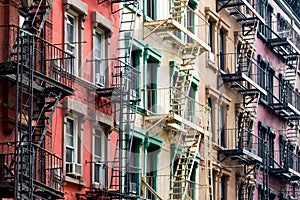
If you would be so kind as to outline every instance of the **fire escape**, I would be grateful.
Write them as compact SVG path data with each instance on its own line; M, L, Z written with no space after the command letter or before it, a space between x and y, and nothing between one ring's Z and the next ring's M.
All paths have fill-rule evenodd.
M187 13L191 12L195 15L199 14L191 8L188 0L173 0L170 12L170 18L166 19L149 21L145 21L144 25L147 31L144 40L153 34L157 34L169 43L175 46L179 51L182 61L179 66L177 76L171 84L171 98L169 114L160 116L155 116L155 114L148 116L146 120L156 119L161 117L166 119L166 130L176 132L179 138L177 145L181 146L176 150L175 155L177 164L174 171L171 174L171 185L169 195L169 199L192 199L190 188L193 169L196 164L196 158L199 154L199 150L203 142L207 147L205 152L208 152L210 137L207 133L206 135L203 126L188 118L186 114L188 101L191 101L188 97L191 89L192 81L192 75L195 68L195 61L200 54L205 51L209 51L210 47L198 37L196 35L187 24ZM212 161L207 159L205 169L212 175ZM212 184L211 186L212 180L207 180L208 196L212 193ZM202 113L206 112L205 107ZM148 189L152 192L151 188Z
M236 138L236 146L233 148L228 146L226 150L219 150L219 160L230 167L234 165L237 166L242 166L240 173L240 181L238 185L238 199L253 199L253 194L257 181L257 170L260 169L263 174L263 183L266 192L268 189L268 167L266 167L268 155L266 151L259 155L258 152L259 148L265 148L266 141L254 135L254 128L256 121L257 112L259 100L261 95L266 95L267 93L264 89L257 84L255 74L257 70L257 66L254 59L254 43L256 39L258 29L260 24L265 24L265 20L261 17L247 0L217 0L217 11L226 10L241 26L241 30L240 34L241 38L241 45L239 53L237 55L237 62L235 71L232 73L222 73L221 76L224 82L228 84L242 96L242 101L241 105L238 105L238 113L237 117L236 128L227 131L227 135L234 134ZM222 59L226 59L226 55L222 55Z
M15 127L12 132L10 140L0 144L0 198L12 198L20 200L39 199L61 199L64 195L63 191L62 172L62 159L58 157L51 152L51 144L52 146L50 125L52 118L59 101L66 96L73 94L71 75L70 75L73 63L73 57L40 37L47 17L51 9L53 1L38 0L32 2L29 6L24 5L27 12L23 26L19 27L10 25L0 27L9 35L9 45L11 49L6 63L0 63L0 73L4 77L16 88L15 105Z
M299 160L300 162L299 155L295 153L295 148L298 144L299 140L300 98L300 94L297 90L297 76L299 68L300 48L299 42L300 35L294 28L294 27L285 20L281 18L277 18L277 21L272 23L277 25L272 27L266 27L270 32L268 40L268 44L275 53L285 61L284 69L282 69L282 73L278 77L274 76L275 83L279 88L279 94L274 94L270 93L269 95L272 99L271 107L275 112L279 116L286 120L287 124L284 130L280 134L280 143L278 149L274 149L274 153L270 158L272 167L269 172L286 180L286 188L282 192L282 196L290 196L287 198L296 199L300 196L290 195L288 187L299 184L300 173Z
M106 2L110 2L113 14L121 10L120 26L118 38L118 44L116 50L116 57L111 59L113 63L112 83L110 88L101 88L96 91L101 102L101 98L106 98L110 99L113 106L113 112L115 129L118 129L118 136L115 149L114 158L110 167L112 168L111 175L110 184L105 193L97 191L89 191L88 196L93 197L106 196L112 199L137 199L138 197L135 193L131 193L130 188L130 173L137 173L137 169L130 165L130 155L133 139L135 120L136 116L135 105L139 100L135 92L136 88L135 82L140 72L130 65L132 47L135 25L136 13L138 6L138 0L106 0L97 2L100 4ZM121 2L121 9L115 9L115 5Z

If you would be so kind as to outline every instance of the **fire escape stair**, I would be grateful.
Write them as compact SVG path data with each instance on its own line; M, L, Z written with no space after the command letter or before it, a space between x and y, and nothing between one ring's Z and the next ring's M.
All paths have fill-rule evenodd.
M184 138L184 145L182 151L178 160L178 163L175 171L173 177L170 193L169 192L170 199L177 200L193 199L189 196L188 191L188 187L191 183L190 181L194 166L196 161L195 161L198 154L203 134L199 133L198 131L190 129L188 133L183 136Z
M114 69L112 75L112 87L109 92L112 96L111 99L114 106L114 114L116 123L116 127L118 130L118 137L116 143L116 148L114 154L114 160L112 163L112 169L110 182L109 195L111 199L138 199L137 195L130 192L129 181L129 173L137 173L137 169L133 166L130 165L131 153L136 115L136 112L133 107L138 101L137 96L133 91L136 88L132 88L133 82L138 73L130 64L132 47L133 40L138 2L137 0L133 0L131 1L122 1L110 1L113 3L124 2L121 15L118 43L116 50L116 59L114 59ZM128 5L134 6L133 10L127 8ZM99 94L100 94L102 90L98 90Z
M15 182L14 194L14 198L27 200L35 198L44 199L54 199L63 198L64 193L38 180L35 178L41 176L46 171L40 171L38 175L35 170L36 167L34 161L38 160L36 152L45 141L46 134L54 113L59 101L64 97L73 93L72 89L35 70L33 60L38 56L34 54L34 49L37 44L36 41L40 35L48 15L52 6L53 1L38 0L34 0L28 8L28 12L23 25L19 30L14 44L10 52L8 62L2 65L1 74L4 74L8 78L16 81L18 96L16 107L19 110L17 118L17 126L15 130L18 134L16 139L15 152L7 164L7 170L10 177L10 181ZM50 165L52 164L52 161L48 161ZM46 152L50 155L52 153Z

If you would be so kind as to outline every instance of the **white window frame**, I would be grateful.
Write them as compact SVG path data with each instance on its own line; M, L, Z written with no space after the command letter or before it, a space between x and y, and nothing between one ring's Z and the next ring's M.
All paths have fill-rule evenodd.
M78 15L75 14L77 13L71 12L67 12L65 18L65 51L69 53L75 57L73 65L73 72L67 65L67 71L70 72L75 75L78 76L78 51L79 53L78 44L75 43L78 42L79 34L79 26ZM70 43L69 44L68 37L68 30L69 18L71 18L74 20L73 27L73 35L74 33L73 41ZM70 45L74 50L72 51L68 50L68 46Z
M106 184L106 175L105 173L101 183L101 179L99 177L99 182L96 182L95 177L96 164L97 165L99 165L99 167L103 167L103 171L104 173L108 152L108 139L107 137L105 128L102 126L98 126L93 129L92 149L92 154L94 163L92 173L92 178L93 184L97 185L95 186L104 187ZM101 155L96 155L95 149L96 143L96 138L100 140L100 154L103 154ZM100 135L97 134L98 130L100 134Z
M76 117L66 117L65 126L65 137L66 139L68 135L67 130L67 126L68 120L74 121L73 122L73 146L68 146L66 141L66 149L69 148L73 149L72 162L80 164L81 162L82 161L78 160L78 137L80 137L79 132L79 127L78 118ZM66 161L66 163L70 163L68 162Z
M105 58L106 54L106 48L105 33L103 30L97 29L95 31L94 29L93 44L94 70L94 83L101 86L105 86L105 81L106 83L105 77L106 79L105 72L105 63L106 63L103 59ZM100 47L98 47L96 43L97 41L97 35L101 36L100 37ZM100 52L100 57L97 56L97 50L101 51ZM99 68L97 71L98 66L99 64ZM100 61L101 60L103 61Z

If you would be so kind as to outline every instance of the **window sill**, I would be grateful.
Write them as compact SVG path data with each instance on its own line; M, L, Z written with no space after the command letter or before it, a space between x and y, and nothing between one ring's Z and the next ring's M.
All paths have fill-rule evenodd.
M132 109L136 109L137 113L142 115L146 115L147 111L145 109L138 105L139 106L132 106Z
M141 16L143 14L142 10L138 8L134 8L132 5L128 5L127 8L132 11L136 12L137 16Z
M78 185L83 187L86 186L86 182L82 180L80 179L82 178L77 177L79 178L70 177L72 176L65 175L64 179L63 180L65 184L65 185L69 183Z
M207 63L208 68L212 69L215 74L218 70L218 68L215 63L216 62L213 62L210 60L208 60L208 65Z

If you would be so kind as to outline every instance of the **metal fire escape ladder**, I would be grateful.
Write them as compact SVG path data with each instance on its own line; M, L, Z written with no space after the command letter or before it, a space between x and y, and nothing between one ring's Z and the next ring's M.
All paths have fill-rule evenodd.
M118 44L116 51L116 58L114 62L114 68L112 76L113 96L115 122L118 127L118 134L112 167L112 171L110 183L111 197L113 199L126 199L135 198L136 195L130 193L129 182L129 173L137 173L137 169L130 166L130 155L133 139L136 112L132 107L138 101L136 93L133 91L137 88L133 88L133 82L139 73L134 68L130 66L131 52L135 26L136 14L138 4L137 0L126 1L127 4L123 4L121 16ZM134 11L125 8L130 4L134 7Z
M23 25L22 28L35 35L38 37L39 37L42 30L46 21L48 15L52 7L53 1L54 0L33 0L33 1L29 8L29 12L28 12Z
M172 3L172 11L170 12L172 19L173 19L179 22L180 23L181 23L187 9L189 0L174 0Z
M187 104L186 101L191 87L192 79L191 81L192 75L192 73L194 69L192 65L194 64L194 61L198 55L200 50L200 47L196 46L192 45L194 46L184 48L182 51L182 63L179 68L179 72L177 76L176 81L174 84L174 88L173 93L171 108L170 112L175 113L182 116L185 109Z
M191 185L191 183L190 179L192 174L197 154L198 154L201 141L203 139L202 136L203 134L195 130L191 130L186 134L184 136L184 140L185 146L183 146L183 148L179 158L175 173L174 172L171 189L169 194L170 198L174 200L176 199L180 200L191 199L193 198L189 196L188 189L190 183Z

